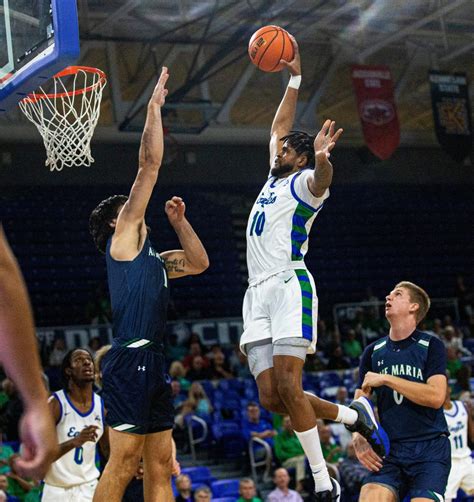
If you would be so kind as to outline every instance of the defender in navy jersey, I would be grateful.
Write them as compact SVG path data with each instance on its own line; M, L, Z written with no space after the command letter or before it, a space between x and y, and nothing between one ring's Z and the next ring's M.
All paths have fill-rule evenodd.
M373 343L366 348L361 358L359 384L356 396L369 396L375 391L381 424L389 436L391 447L390 455L382 461L360 435L354 434L354 446L360 462L373 472L365 480L360 496L360 501L394 502L408 495L412 501L443 501L451 464L449 434L442 407L446 393L446 354L444 344L436 337L415 329L429 309L430 299L423 289L410 282L400 282L386 298L385 314L391 326L389 335Z
M101 202L91 215L90 229L98 249L106 254L107 270L113 317L113 345L102 361L102 395L107 412L106 419L110 432L110 457L95 493L94 501L119 502L142 457L144 469L144 492L146 501L173 500L170 480L172 469L172 441L171 434L174 421L174 410L169 382L166 375L164 352L164 338L169 291L168 279L202 273L208 266L208 258L205 249L185 217L185 205L181 198L175 197L165 203L165 211L183 249L159 253L151 243L144 217L146 209L158 176L163 154L163 129L160 112L168 92L165 87L168 77L168 69L164 68L148 105L146 121L140 148L138 172L129 196L114 196Z

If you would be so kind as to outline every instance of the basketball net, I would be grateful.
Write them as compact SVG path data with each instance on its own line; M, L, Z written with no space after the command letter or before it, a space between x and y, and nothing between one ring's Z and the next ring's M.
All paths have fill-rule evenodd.
M66 166L90 166L94 161L91 153L90 144L99 116L103 89L106 84L106 74L99 69L77 66L71 66L52 77L52 92L48 93L41 87L19 102L19 106L28 119L36 126L42 137L46 149L47 157L45 164L52 170L60 171Z

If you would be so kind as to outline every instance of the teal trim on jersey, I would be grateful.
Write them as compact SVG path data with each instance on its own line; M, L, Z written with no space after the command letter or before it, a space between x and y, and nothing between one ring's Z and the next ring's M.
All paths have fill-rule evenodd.
M121 345L125 347L141 339L142 338L139 337L135 338L128 340L122 344Z
M133 424L116 423L118 424L111 425L112 429L117 430L120 432L131 432L141 428L141 426L131 425ZM128 425L128 427L124 428L121 426L125 426L123 425Z
M291 249L292 247L291 258L292 261L302 261L304 257L300 250L308 238L308 233L305 226L309 219L315 215L315 211L310 209L298 202L292 219L291 242Z
M436 502L442 502L444 501L444 497L442 495L438 494L435 492L431 490L428 490L428 493L431 498Z
M429 341L421 339L417 341L417 343L424 348L427 349L429 348Z
M374 346L373 351L374 352L378 351L379 350L385 346L387 342L386 343L386 339L385 341L379 343Z
M313 301L313 289L309 279L308 272L304 269L296 269L295 272L297 276L301 290L302 310L302 337L309 340L313 340L313 319L312 315Z
M145 339L141 338L133 338L135 339L128 340L121 345L124 347L125 347L141 349L151 346L155 342L151 341L146 341L148 342L135 347L129 347L132 345Z

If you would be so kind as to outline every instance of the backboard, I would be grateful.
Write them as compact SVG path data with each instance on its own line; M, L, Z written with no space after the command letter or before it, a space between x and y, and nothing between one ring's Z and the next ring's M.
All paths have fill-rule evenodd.
M5 112L59 71L71 64L78 58L80 51L78 21L76 0L0 0L0 114Z

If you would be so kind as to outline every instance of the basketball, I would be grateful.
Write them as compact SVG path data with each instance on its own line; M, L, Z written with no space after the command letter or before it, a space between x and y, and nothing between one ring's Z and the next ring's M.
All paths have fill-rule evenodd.
M284 65L280 64L280 60L291 61L294 57L294 48L288 32L280 27L272 25L268 25L261 28L253 34L249 42L248 49L248 53L252 62L261 70L267 72L277 72L283 69Z

